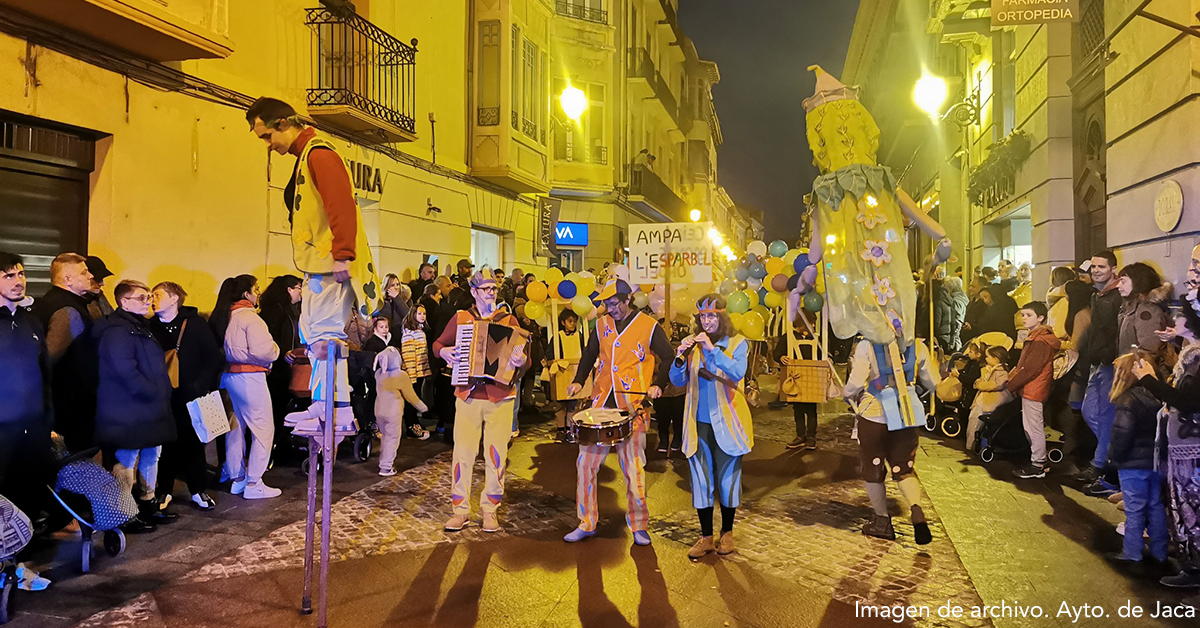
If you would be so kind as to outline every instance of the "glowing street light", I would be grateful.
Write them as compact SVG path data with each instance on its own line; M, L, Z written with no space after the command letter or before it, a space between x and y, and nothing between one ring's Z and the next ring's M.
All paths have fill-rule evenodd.
M588 101L585 93L580 89L569 84L564 89L559 98L560 104L563 111L571 121L578 123L581 117L588 107Z
M917 81L913 94L914 100L920 109L932 116L938 116L948 96L948 88L944 79L930 75L926 75Z
M721 254L724 255L727 261L733 261L737 259L737 256L729 245L724 245L720 250Z
M723 243L723 238L719 232L715 228L711 228L708 232L708 236L714 245L720 247Z
M826 237L825 241L827 245L832 245L836 244L837 239L836 235L832 234L831 234Z
M702 212L698 209L692 209L690 212L690 219L694 222L698 222L702 217Z

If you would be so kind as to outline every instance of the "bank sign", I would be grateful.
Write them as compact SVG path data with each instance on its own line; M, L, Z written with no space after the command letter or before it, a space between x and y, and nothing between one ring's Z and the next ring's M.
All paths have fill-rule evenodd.
M589 242L589 225L586 223L558 222L555 228L555 238L556 244L560 246L579 247L586 247Z
M991 17L993 27L1050 23L1055 22L1071 22L1078 21L1080 14L1080 0L992 0Z
M630 282L637 284L657 284L712 283L713 246L708 234L712 223L690 223L668 223L630 224L629 263L628 262Z

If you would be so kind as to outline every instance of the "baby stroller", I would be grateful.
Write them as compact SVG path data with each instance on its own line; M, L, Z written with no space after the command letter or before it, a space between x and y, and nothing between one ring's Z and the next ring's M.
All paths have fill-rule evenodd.
M18 581L17 564L12 560L16 554L28 544L32 537L33 531L31 523L27 516L11 502L0 496L0 624L8 623L9 619L9 604L10 596Z
M1018 398L1002 406L992 413L984 415L976 439L976 445L981 460L985 463L991 463L998 454L1003 456L1029 454L1030 450L1029 444L1024 432L1022 417L1021 400ZM1047 438L1047 457L1049 462L1056 463L1063 461L1062 443Z
M373 364L376 353L362 351L350 350L347 360L348 376L350 384L351 406L358 428L350 442L354 458L358 462L365 462L371 457L376 429L374 414L374 385ZM309 472L308 437L292 436L293 446L298 452L302 452L301 469L307 476ZM304 405L311 404L311 392Z
M73 455L63 460L59 467L55 486L50 491L69 517L62 525L73 519L78 522L81 532L81 572L89 573L91 560L94 556L93 537L97 532L102 532L104 548L110 556L120 555L126 548L126 537L120 527L138 515L138 506L128 488L121 485L113 475L92 459L99 450L94 448Z
M957 378L951 375L944 378L935 391L938 402L935 407L935 411L927 416L925 426L927 431L934 432L939 430L948 437L955 438L963 434L974 396L974 389L969 389ZM966 357L962 354L953 354L947 362L951 368L965 369Z

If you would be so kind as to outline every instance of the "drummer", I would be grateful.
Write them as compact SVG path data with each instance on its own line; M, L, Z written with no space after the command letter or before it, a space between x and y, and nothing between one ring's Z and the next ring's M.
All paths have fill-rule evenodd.
M596 368L591 407L615 409L634 414L645 397L658 398L668 378L667 370L674 351L665 332L652 317L637 311L631 305L632 288L624 280L615 279L606 283L598 296L606 311L599 317L581 357L574 381L567 389L568 396L577 394ZM647 421L643 413L636 413L631 436L616 446L627 489L628 509L627 523L632 530L635 544L644 546L652 542L646 529L649 517L645 494L644 468ZM580 525L563 538L570 544L594 536L598 518L596 482L598 471L609 451L609 445L581 445L577 465L577 507Z
M670 370L670 382L677 386L687 386L683 420L683 452L689 463L693 501L700 520L701 537L687 554L693 561L715 551L722 556L734 552L733 526L736 510L740 503L742 457L750 452L753 445L751 414L742 386L747 367L748 344L743 336L734 334L732 322L726 311L726 300L718 294L710 294L698 300L695 333L682 341ZM714 493L719 497L722 517L721 536L716 544L713 539Z

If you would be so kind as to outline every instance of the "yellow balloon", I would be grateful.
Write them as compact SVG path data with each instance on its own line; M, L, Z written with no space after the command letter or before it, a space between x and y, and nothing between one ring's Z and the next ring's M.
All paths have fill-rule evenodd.
M731 312L729 316L734 329L740 331L744 323L745 315L741 313L737 312Z
M550 298L557 299L561 300L559 296L558 289L559 280L548 284L547 291Z
M787 252L783 258L782 258L785 264L785 268L793 268L795 258L799 256L802 252L798 249L792 249Z
M825 294L826 285L825 282L825 272L818 272L814 284L814 289L820 294Z
M783 273L786 265L783 259L774 257L767 260L764 265L768 273L768 277Z
M534 281L526 287L526 294L530 302L539 303L544 302L548 294L547 287L543 282ZM537 317L529 317L533 319Z
M590 296L595 291L596 285L594 276L581 274L576 282L577 290L580 295Z
M762 316L757 312L748 312L744 317L741 333L751 340L764 340L763 334L765 327L765 322Z
M559 268L550 268L545 274L543 279L547 284L556 283L563 279L563 274Z
M748 297L751 308L752 308L760 303L758 292L755 290L747 289L742 292Z
M695 304L692 298L686 293L677 293L672 295L672 308L676 314L691 314L694 308Z
M763 305L757 305L752 307L749 313L757 313L765 321L769 320L771 315L769 310Z
M594 308L594 305L588 296L581 293L572 300L569 307L577 314L582 317L586 317Z
M656 286L653 284L642 284L639 286L642 292L649 293L653 292Z
M525 315L529 318L535 320L541 319L546 312L544 305L541 302L531 301L525 304Z
M784 296L780 293L771 292L766 295L765 304L768 308L781 308L785 301Z

